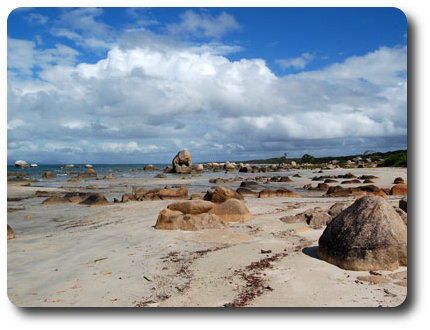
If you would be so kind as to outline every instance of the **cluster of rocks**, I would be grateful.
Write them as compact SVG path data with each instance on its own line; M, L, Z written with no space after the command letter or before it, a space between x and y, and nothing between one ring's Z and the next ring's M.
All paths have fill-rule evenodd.
M70 203L75 203L80 205L93 206L102 206L109 205L109 203L104 195L100 193L71 192L63 194L55 194L51 196L42 202L42 205L48 205Z
M376 196L366 196L357 200L330 221L319 239L318 246L318 254L319 258L347 270L378 270L382 269L393 270L401 266L407 266L407 224L399 214L397 209L392 207L384 198Z
M181 187L176 190L171 189L168 185L163 188L146 189L139 187L132 187L132 194L123 194L120 202L116 197L113 202L117 203L121 202L124 203L130 201L160 200L184 199L188 199L188 189L184 187Z
M175 230L184 230L191 231L203 229L222 228L226 226L230 222L243 222L251 219L252 215L239 195L230 189L222 187L218 187L215 191L209 191L204 197L205 200L201 200L178 202L169 205L159 213L155 227L156 229Z
M38 165L34 163L35 164L31 164L31 165L26 162L27 161L22 160L18 160L13 164L18 168L23 168L21 169L25 168L38 167Z
M338 175L330 175L316 176L312 178L312 181L323 181L326 183L332 182L336 182L338 181L333 179L354 179L352 180L344 181L341 183L360 183L362 182L357 180L367 181L371 181L379 178L379 177L372 175L363 175L359 177L358 177L350 172L347 172L349 173ZM331 180L333 181L328 181Z
M366 186L351 187L345 188L341 186L333 186L329 187L326 193L326 196L331 197L341 197L350 196L361 197L367 195L371 195L383 197L385 198L387 195L387 191L374 185L364 185Z

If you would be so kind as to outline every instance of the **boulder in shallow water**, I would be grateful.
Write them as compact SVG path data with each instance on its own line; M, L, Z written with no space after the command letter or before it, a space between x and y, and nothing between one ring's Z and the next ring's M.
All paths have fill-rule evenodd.
M393 270L407 265L407 232L406 227L401 218L390 204L380 197L376 196L366 196L357 200L349 207L342 212L327 226L319 240L318 257L341 268L351 270Z
M177 173L187 174L191 172L192 161L191 158L189 151L186 149L182 149L184 150L179 151L172 161L172 167L174 172Z
M42 176L42 178L48 179L49 178L54 178L55 176L52 171L45 171Z
M89 168L83 173L79 173L78 176L82 178L95 178L97 177L97 173L93 168Z
M144 171L154 171L154 166L151 164L149 164L144 167Z
M117 177L113 174L115 173L110 173L106 174L103 178L105 180L109 180L114 179Z
M19 168L27 168L28 166L27 162L23 160L18 160L15 162L15 166Z

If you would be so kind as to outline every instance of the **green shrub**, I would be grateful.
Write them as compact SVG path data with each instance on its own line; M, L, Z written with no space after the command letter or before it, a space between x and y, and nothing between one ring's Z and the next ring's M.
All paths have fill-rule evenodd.
M383 167L407 167L407 154L406 152L402 152L400 153L396 153L391 155L386 158L382 164Z

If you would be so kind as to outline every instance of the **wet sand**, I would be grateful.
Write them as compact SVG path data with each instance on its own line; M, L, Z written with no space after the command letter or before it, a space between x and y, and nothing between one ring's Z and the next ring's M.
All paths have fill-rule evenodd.
M21 186L8 182L8 198L25 198L19 201L8 202L8 207L19 209L8 213L8 224L14 229L16 238L8 241L8 296L16 306L102 306L117 307L186 306L208 306L221 307L237 300L249 287L248 277L256 273L247 267L254 262L277 255L277 259L270 262L271 267L258 270L260 294L252 297L244 306L355 306L359 307L398 306L405 300L407 289L389 276L406 271L406 267L380 273L390 279L389 283L377 284L356 280L359 275L369 275L369 272L346 271L317 258L316 253L319 237L324 229L311 229L305 224L286 224L278 219L284 216L296 214L315 206L327 209L336 202L354 199L350 197L327 198L322 196L323 192L301 190L304 184L318 184L310 179L315 176L344 174L350 172L356 175L375 175L379 177L374 184L382 188L390 188L395 177L402 177L407 181L407 169L388 168L324 170L324 174L309 170L294 170L282 173L216 173L215 177L249 177L273 175L288 176L295 181L288 183L270 183L270 187L294 189L304 197L298 198L244 198L254 218L244 223L233 223L229 228L194 232L157 230L153 228L159 212L173 201L150 201L119 203L97 207L88 207L75 204L41 205L45 197L34 197L35 191L95 191L104 193L110 202L125 192L131 193L131 186L146 186L179 185L188 187L191 193L203 193L216 184L209 184L207 175L197 176L177 176L164 179L139 179L89 180L65 184L64 189ZM399 196L388 196L387 200L394 205L398 204ZM225 186L238 188L240 180ZM298 172L302 178L292 177ZM261 183L261 189L269 186ZM271 253L261 253L262 249Z

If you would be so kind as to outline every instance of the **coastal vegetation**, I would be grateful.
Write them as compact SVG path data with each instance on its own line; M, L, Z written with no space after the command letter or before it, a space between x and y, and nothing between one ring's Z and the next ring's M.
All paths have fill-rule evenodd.
M300 158L287 158L285 152L283 156L276 158L234 161L237 163L260 164L270 164L289 163L293 162L300 163L306 163L314 165L317 167L321 164L323 164L335 161L341 167L345 167L348 163L348 161L354 161L354 159L368 159L374 162L378 162L378 167L407 167L407 150L395 150L397 151L379 152L367 151L362 154L343 156L337 156L315 157L309 154L305 154Z

